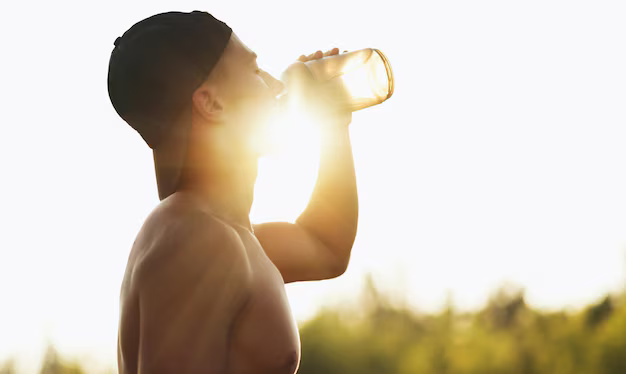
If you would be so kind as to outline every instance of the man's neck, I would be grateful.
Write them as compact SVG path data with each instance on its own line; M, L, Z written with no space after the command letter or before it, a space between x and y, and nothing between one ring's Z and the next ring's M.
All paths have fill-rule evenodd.
M252 231L249 215L253 200L254 186L256 179L257 168L255 161L254 165L245 166L241 165L237 168L230 169L227 174L220 174L206 172L202 174L198 173L185 181L181 187L181 191L188 192L201 201L202 204L207 206L210 211L220 218L233 225L242 227L250 231Z

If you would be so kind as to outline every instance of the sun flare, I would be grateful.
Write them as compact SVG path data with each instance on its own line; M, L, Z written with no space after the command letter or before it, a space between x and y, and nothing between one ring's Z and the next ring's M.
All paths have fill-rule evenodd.
M306 206L314 186L319 165L319 127L309 118L294 110L289 110L270 124L264 136L264 155L259 161L258 177L255 186L255 193L254 202L251 212L251 221L256 222L263 222L271 220L276 220L293 222Z

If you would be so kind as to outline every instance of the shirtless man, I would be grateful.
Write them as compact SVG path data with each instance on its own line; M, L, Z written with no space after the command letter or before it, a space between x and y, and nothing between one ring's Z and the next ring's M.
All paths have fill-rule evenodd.
M308 206L295 223L278 222L252 225L249 219L259 154L254 142L276 105L276 96L284 90L283 84L257 66L255 53L243 44L230 28L207 13L198 11L189 13L172 12L156 15L138 23L116 40L109 64L108 89L113 106L121 117L136 129L153 150L160 203L147 218L132 247L121 289L118 349L119 374L187 373L236 374L260 373L291 374L296 372L300 358L299 334L284 291L284 283L334 278L345 272L356 233L358 208L355 176L348 130L352 115L318 102L316 113L325 122L321 129L323 142L318 179ZM300 57L299 62L339 53L334 50ZM295 80L304 65L297 62L286 72Z

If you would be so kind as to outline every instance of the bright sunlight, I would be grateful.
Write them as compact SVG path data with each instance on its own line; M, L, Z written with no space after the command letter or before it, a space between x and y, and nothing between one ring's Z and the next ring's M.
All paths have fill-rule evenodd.
M530 330L536 338L545 333L543 322L516 330L520 335L500 334L490 339L479 322L460 339L467 343L449 351L442 348L449 334L465 333L444 321L465 323L463 312L484 316L493 292L505 282L517 284L526 292L508 303L543 312L580 310L569 326L556 315L546 341L565 341L567 347L604 346L586 335L596 330L580 325L584 310L609 293L623 292L626 281L626 52L624 45L626 4L622 1L484 1L414 2L390 0L372 7L361 1L321 0L307 5L287 0L247 1L113 2L3 2L1 8L8 16L0 26L5 55L0 69L2 110L0 146L1 193L0 278L0 372L5 359L17 358L19 373L37 373L48 342L64 356L79 358L88 373L100 374L115 366L120 287L130 248L145 219L158 204L152 154L139 135L118 117L111 105L106 88L107 66L114 40L138 20L163 11L204 9L230 25L244 43L258 54L258 66L277 78L299 55L335 48L351 51L378 48L389 58L396 82L394 95L385 103L355 112L349 129L359 194L359 227L347 272L337 279L287 285L290 306L301 325L317 320L302 335L304 349L329 348L328 359L371 332L373 350L382 337L416 343L405 349L379 348L408 373L437 371L426 364L437 361L437 352L450 352L457 365L474 368L472 360L527 340L515 338ZM250 218L253 222L294 221L306 206L317 179L321 134L310 120L291 113L270 125L261 142L266 156L261 159ZM417 319L399 317L383 330L365 329L330 344L328 338L349 328L337 318L316 319L324 308L332 308L357 298L370 274L381 294L420 313ZM363 79L384 82L385 70L340 78L357 94L371 94ZM460 314L450 319L441 313L441 322L421 336L422 316L447 310L450 301ZM596 306L590 326L625 308L606 302ZM623 318L601 328L608 345L625 335L616 326ZM544 354L561 346L538 341L521 358ZM575 344L560 338L569 331ZM519 367L493 359L509 369ZM572 351L572 362L582 354Z

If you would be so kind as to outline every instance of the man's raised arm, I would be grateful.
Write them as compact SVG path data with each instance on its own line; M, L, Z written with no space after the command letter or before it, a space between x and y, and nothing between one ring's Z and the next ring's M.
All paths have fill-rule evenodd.
M355 172L348 126L351 121L351 111L324 116L324 122L321 127L321 139L320 166L316 184L307 207L294 224L286 223L267 223L254 226L255 234L268 256L278 268L286 283L297 281L317 280L335 277L343 273L347 267L357 230L358 212L358 202ZM308 58L319 58L323 55L319 52ZM338 50L334 49L325 54L337 54ZM300 60L305 61L307 57L302 56Z
M319 171L316 184L307 207L295 222L324 244L335 256L343 269L347 266L357 230L358 212L358 202L355 172L348 127L348 123L332 123L321 130L321 155Z

